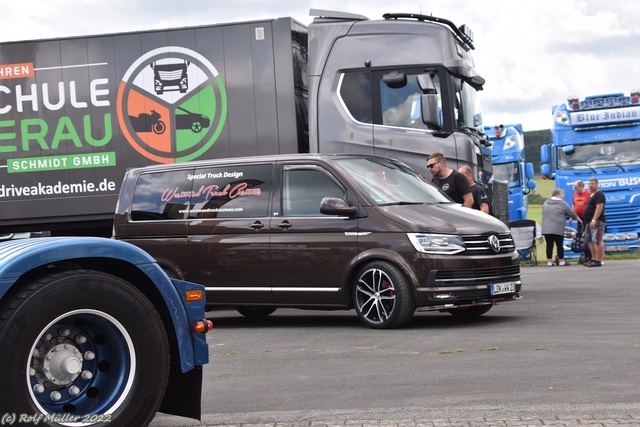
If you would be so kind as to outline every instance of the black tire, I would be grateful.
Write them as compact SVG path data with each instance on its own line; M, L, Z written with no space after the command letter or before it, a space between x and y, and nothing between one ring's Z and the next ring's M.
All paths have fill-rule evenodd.
M249 318L255 318L266 317L275 312L277 308L271 307L263 307L259 306L249 307L240 307L240 306L235 309L242 315Z
M156 310L147 298L135 287L119 278L102 272L75 270L54 273L22 286L4 300L0 309L0 366L4 366L0 373L0 413L49 414L65 417L63 424L70 425L76 415L78 425L139 427L148 425L157 411L167 386L170 358L168 341L164 326ZM42 420L41 425L60 425Z
M485 305L475 306L463 308L459 308L447 310L449 313L457 317L466 318L475 318L480 316L488 312L493 306L494 305L490 304Z
M374 261L362 268L358 274L353 290L353 297L354 307L359 317L364 324L373 329L389 329L404 326L412 317L415 309L407 280L401 271L391 263L384 261Z

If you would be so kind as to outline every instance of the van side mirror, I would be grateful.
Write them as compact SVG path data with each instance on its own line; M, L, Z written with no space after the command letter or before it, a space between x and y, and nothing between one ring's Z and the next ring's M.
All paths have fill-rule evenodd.
M321 200L320 207L320 213L327 215L333 215L350 217L355 215L357 212L357 208L354 206L349 206L346 201L341 198L337 197L325 197Z

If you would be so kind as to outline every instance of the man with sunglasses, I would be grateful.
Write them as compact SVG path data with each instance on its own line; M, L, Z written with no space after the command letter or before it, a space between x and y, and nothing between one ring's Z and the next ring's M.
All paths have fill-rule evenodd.
M467 207L472 207L474 201L473 196L466 177L459 172L448 167L444 155L436 152L431 154L427 160L427 166L433 177L432 182L444 191L454 202L459 203Z

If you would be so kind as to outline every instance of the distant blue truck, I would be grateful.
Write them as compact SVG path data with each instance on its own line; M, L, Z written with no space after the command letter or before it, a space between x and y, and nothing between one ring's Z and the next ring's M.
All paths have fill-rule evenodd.
M584 181L586 187L591 176L598 179L600 188L606 196L605 212L607 223L607 229L604 236L606 253L623 252L636 252L640 247L640 197L638 190L640 183L640 91L633 91L628 95L617 93L589 96L583 99L573 96L568 98L566 102L553 107L552 142L541 147L542 175L555 180L557 188L564 189L566 200L571 206L574 192L573 185L576 180ZM571 252L570 241L575 230L569 229L565 234L565 256L569 258L580 256Z
M209 361L206 334L213 324L205 318L204 287L170 278L149 255L133 245L107 238L87 237L44 237L40 238L9 239L0 243L0 383L0 423L8 425L125 426L147 426L157 411L199 419L201 408L202 366Z
M509 194L509 221L526 219L528 211L528 196L535 188L533 163L525 163L524 133L521 124L512 124L508 125L485 126L484 131L492 145L491 150L494 179L508 182Z

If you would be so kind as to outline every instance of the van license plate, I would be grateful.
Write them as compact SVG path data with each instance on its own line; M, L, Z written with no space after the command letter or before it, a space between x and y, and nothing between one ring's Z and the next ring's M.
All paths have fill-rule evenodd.
M496 284L492 284L491 287L491 295L495 295L502 294L512 293L516 292L516 284L514 283L500 283Z

